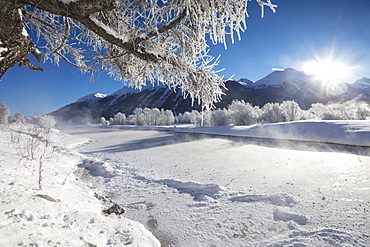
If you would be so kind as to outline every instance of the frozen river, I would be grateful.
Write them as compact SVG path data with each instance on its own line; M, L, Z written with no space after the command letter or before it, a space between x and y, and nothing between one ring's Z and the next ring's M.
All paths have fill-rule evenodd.
M370 240L370 158L368 149L329 145L305 144L298 142L285 142L199 135L183 133L175 133L171 131L106 129L92 126L71 128L62 130L68 133L89 138L91 143L80 148L87 160L79 166L88 168L93 176L84 178L98 194L123 206L126 210L125 217L141 222L160 240L163 246L193 247L200 246L370 246Z

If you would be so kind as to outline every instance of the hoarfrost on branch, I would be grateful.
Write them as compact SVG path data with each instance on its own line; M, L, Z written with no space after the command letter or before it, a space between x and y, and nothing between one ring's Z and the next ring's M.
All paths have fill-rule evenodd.
M21 0L13 1L1 0L3 7L1 20L4 24L0 26L0 48L2 52L0 78L6 71L16 63L35 69L42 69L29 63L27 56L31 53L39 58L40 54L28 35L24 35L25 28L35 31L39 40L46 41L44 47L38 47L42 53L44 60L51 60L57 64L62 58L69 63L80 68L84 72L91 72L93 76L105 71L114 78L126 82L130 85L139 88L149 82L153 84L161 82L175 89L180 87L185 95L198 100L203 106L208 107L219 100L221 89L224 85L224 79L217 74L215 67L220 61L208 54L209 48L206 42L206 36L215 44L222 43L226 45L226 36L230 35L233 43L235 33L240 40L240 33L246 30L247 5L250 0L112 0ZM10 42L23 33L24 43L19 44L14 50L18 57L11 64L3 65ZM255 0L261 7L262 17L266 6L275 12L276 5L272 4L270 0ZM9 27L17 27L20 33L13 31L12 35L6 34L5 22L12 20ZM27 53L17 53L23 46L27 46Z

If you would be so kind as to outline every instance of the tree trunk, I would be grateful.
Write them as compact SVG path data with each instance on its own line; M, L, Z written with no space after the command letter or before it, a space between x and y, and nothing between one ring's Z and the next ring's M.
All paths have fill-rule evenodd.
M17 62L19 66L25 65L34 70L43 70L38 67L31 64L28 58L28 54L32 53L36 55L35 51L34 44L28 35L24 27L20 6L15 3L17 1L0 0L0 70L0 78L4 75L6 71L12 67L13 67ZM39 55L36 59L40 60Z

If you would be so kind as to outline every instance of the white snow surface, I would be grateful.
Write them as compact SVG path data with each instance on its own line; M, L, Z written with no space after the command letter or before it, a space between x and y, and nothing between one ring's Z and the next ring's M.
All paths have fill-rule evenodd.
M369 212L370 208L370 121L301 121L288 123L245 126L211 127L179 126L149 127L111 126L102 128L98 126L81 126L62 130L72 135L91 139L90 143L79 148L85 159L78 167L88 169L90 175L82 180L97 193L125 207L125 217L141 223L156 236L163 246L195 247L201 246L370 246Z
M0 246L161 246L198 247L209 246L297 246L301 247L318 246L370 246L369 212L370 208L370 121L301 121L288 123L247 126L201 127L186 125L155 127L110 126L76 126L60 127L61 132L54 130L51 137L55 152L52 158L43 163L43 190L37 189L38 162L21 160L10 143L10 131L0 131ZM126 209L122 216L104 216L101 211L116 203Z
M43 170L42 191L37 188L39 160L27 161L21 160L10 141L11 132L0 130L0 247L15 246L127 246L146 247L161 246L157 239L141 224L123 217L113 214L106 216L102 214L103 205L94 195L94 193L88 185L81 181L82 171L77 165L83 163L84 157L74 149L78 146L88 143L88 139L69 135L53 131L51 138L55 150L50 160L44 161ZM40 154L40 149L36 153L37 158Z

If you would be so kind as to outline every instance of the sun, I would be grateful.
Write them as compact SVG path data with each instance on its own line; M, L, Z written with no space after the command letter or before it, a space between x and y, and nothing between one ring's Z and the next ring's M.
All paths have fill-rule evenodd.
M308 75L312 75L315 80L321 81L325 83L333 83L344 82L348 79L351 74L352 67L347 65L345 62L338 60L334 60L330 57L328 58L319 58L312 60L305 61L302 66L302 70Z

